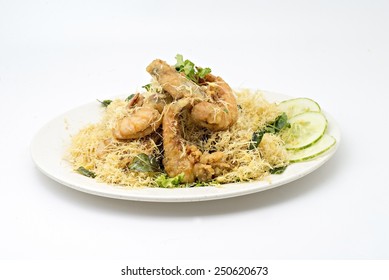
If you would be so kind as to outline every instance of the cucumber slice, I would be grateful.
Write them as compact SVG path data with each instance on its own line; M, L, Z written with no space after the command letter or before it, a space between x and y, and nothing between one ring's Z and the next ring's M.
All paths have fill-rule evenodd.
M297 150L306 148L313 144L321 138L324 134L326 130L327 126L327 120L324 115L320 112L307 112L294 116L287 121L291 124L290 128L286 129L281 133L281 137L285 143L285 148L289 150Z
M332 147L334 146L336 142L335 138L327 134L324 134L315 144L307 148L301 150L295 151L289 151L289 159L291 163L296 162L306 161L307 160L312 159L322 154L327 151Z
M290 118L303 113L311 111L318 112L322 111L318 103L311 99L307 98L294 98L296 99L285 100L278 104L278 108L283 112L285 112L289 119Z

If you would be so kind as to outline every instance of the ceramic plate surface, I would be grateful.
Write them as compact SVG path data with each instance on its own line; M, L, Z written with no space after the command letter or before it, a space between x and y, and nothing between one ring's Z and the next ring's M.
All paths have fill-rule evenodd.
M71 137L87 124L98 122L104 110L98 102L93 102L73 109L53 119L38 131L31 144L31 151L32 159L40 170L49 177L62 184L77 190L96 195L119 199L142 201L169 202L182 202L212 200L244 195L262 191L286 184L303 177L320 167L334 155L340 142L340 130L334 119L328 114L324 112L328 120L328 134L332 135L337 141L334 147L324 154L310 161L291 164L281 175L271 175L267 180L243 183L227 184L215 187L179 188L175 189L153 188L141 188L121 187L97 182L93 179L81 175L75 172L70 164L64 158L66 150L70 143ZM280 101L293 98L292 97L272 92L262 92L267 101Z

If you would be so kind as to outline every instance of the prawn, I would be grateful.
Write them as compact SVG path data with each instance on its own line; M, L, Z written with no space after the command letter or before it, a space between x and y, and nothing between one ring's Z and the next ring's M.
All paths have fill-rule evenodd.
M151 95L150 97L146 99L138 93L130 100L127 106L129 110L129 115L117 121L116 125L112 130L114 138L121 140L133 139L137 139L148 135L156 131L160 126L162 122L162 113L165 105L167 101L156 94Z
M217 152L210 154L207 153L203 154L197 147L186 142L182 135L180 128L179 120L180 114L183 110L191 108L193 100L190 98L183 98L170 104L167 109L164 116L162 125L163 129L163 134L164 156L163 163L165 170L170 177L174 177L180 174L184 175L183 181L187 183L193 182L197 179L201 181L207 181L218 175L222 174L223 171L231 167L225 161L225 155L221 152Z
M198 103L193 106L191 114L193 120L196 125L207 128L212 131L219 131L226 130L236 122L238 117L238 111L236 99L230 86L220 77L209 74L205 75L200 81L199 85L185 77L182 73L177 72L175 68L169 65L164 60L156 59L145 69L157 80L164 90L171 94L174 99L178 99L186 97L190 97L194 99L194 103Z
M175 99L180 99L186 97L188 97L204 99L205 95L201 87L192 81L188 79L182 74L176 71L176 69L168 64L164 60L156 59L147 66L146 70L156 79L163 89L171 95Z
M238 115L238 109L236 99L230 86L220 77L215 76L211 74L207 74L204 78L204 82L206 85L206 93L213 101L201 101L194 106L191 112L191 116L195 124L213 131L220 131L225 130L232 126L237 121Z

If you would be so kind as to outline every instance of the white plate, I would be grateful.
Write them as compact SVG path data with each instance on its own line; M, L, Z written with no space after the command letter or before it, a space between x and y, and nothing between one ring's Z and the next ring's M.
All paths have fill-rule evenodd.
M266 190L285 184L300 178L308 174L318 168L333 156L340 142L340 130L334 119L326 113L329 125L328 128L328 133L336 138L337 142L335 146L326 153L314 160L291 164L281 175L271 175L268 180L243 183L239 183L227 184L215 187L179 188L175 189L153 188L142 188L120 187L97 182L93 179L84 176L74 172L72 167L68 162L63 159L66 149L70 143L71 136L78 132L82 127L90 123L94 123L99 121L104 110L97 101L78 107L63 114L57 117L45 125L35 136L31 144L31 152L33 160L39 169L49 177L62 184L80 191L96 195L120 199L143 201L168 202L178 202L199 201L219 199L249 194ZM265 98L269 101L280 101L292 98L285 95L268 92L263 92Z

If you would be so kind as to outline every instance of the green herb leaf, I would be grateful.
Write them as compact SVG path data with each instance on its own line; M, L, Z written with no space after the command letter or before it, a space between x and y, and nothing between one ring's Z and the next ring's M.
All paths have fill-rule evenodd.
M183 66L182 70L183 70L184 73L188 76L193 75L194 77L195 71L194 63L188 60L185 60Z
M104 107L106 107L111 104L112 100L105 100L101 101L97 99L97 101L101 103Z
M176 70L179 71L179 69L183 66L184 62L183 57L181 54L177 54L175 58L176 58L177 63L175 65Z
M267 131L262 130L260 131L254 132L252 136L252 139L250 143L248 148L249 150L253 150L253 149L257 148L262 140L263 137L266 132Z
M264 132L268 133L275 134L277 131L275 127L271 125L266 126L263 130L264 130Z
M150 82L149 84L147 84L141 87L143 88L147 91L150 91L151 86Z
M283 129L290 126L290 125L287 120L287 114L283 113L277 117L274 122L265 126L262 130L254 132L250 143L248 149L251 150L257 148L262 140L263 137L265 133L270 133L274 134L279 132Z
M155 181L159 187L164 188L174 188L179 186L183 181L184 177L184 173L182 173L174 177L170 178L165 174L163 174L157 177Z
M199 78L204 78L207 74L211 73L211 69L207 67L208 68L198 68L197 71L198 69L198 74L197 74Z
M221 184L217 181L215 180L211 180L213 181L199 182L187 183L186 186L192 188L192 187L196 187L213 186L219 185Z
M175 57L177 61L174 67L179 72L183 72L186 76L189 79L196 83L199 83L199 78L204 78L207 74L211 73L211 69L210 68L206 68L196 67L194 63L192 61L188 60L184 60L182 55L178 54Z
M285 112L282 113L282 114L277 117L274 123L275 129L276 127L276 132L278 132L282 130L282 129L287 127L291 125L288 123L287 116Z
M128 97L124 100L128 102L129 101L137 94L132 94L128 96Z
M135 156L132 162L128 167L129 171L130 170L141 172L161 172L161 168L158 159L155 157L147 155L147 154L142 153L136 156Z
M271 168L269 172L272 174L281 174L286 170L287 166L283 166L279 167Z
M84 167L81 166L77 169L76 170L77 172L83 175L88 177L95 178L96 176L97 175L93 172L89 170Z

